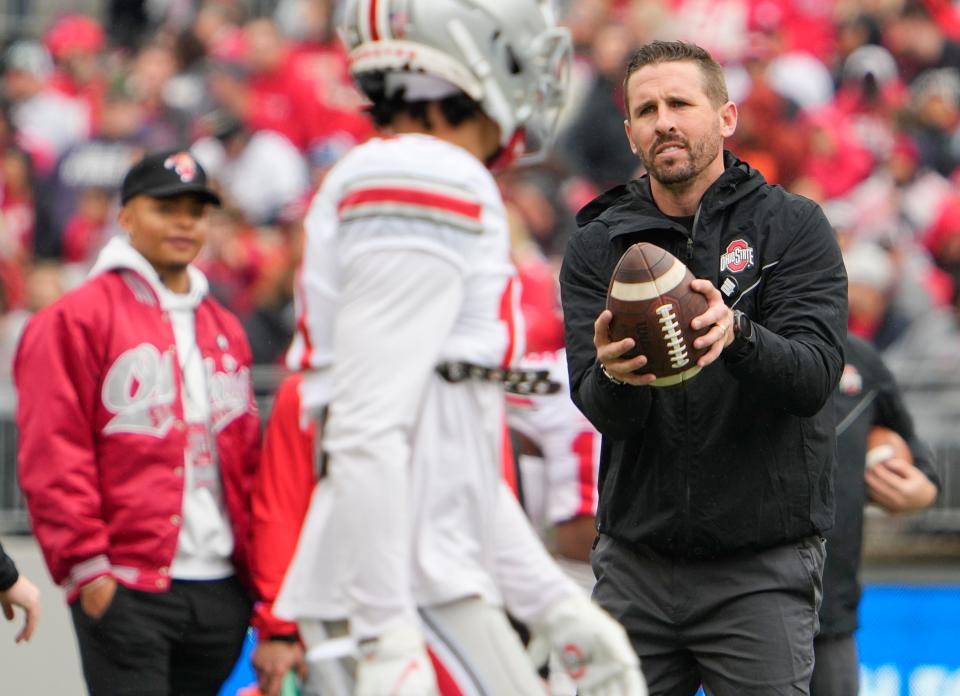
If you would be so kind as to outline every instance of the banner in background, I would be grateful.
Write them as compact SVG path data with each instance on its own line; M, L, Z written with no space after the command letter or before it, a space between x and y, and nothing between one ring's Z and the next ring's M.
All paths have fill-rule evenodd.
M860 629L857 634L861 666L861 681L860 696L960 696L960 586L907 586L876 585L865 588L860 607Z

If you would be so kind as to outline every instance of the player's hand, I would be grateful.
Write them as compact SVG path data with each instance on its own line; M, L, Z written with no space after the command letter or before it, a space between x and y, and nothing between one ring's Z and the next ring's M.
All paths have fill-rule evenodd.
M258 643L251 657L251 661L257 677L259 689L264 696L278 696L287 674L292 670L296 671L301 680L305 680L307 675L306 666L303 647L297 642L291 642L267 639Z
M80 603L82 611L91 618L96 620L102 617L114 599L117 587L117 581L111 576L102 576L82 587L80 591Z
M647 696L647 688L639 667L639 661L622 626L584 595L577 594L565 598L552 608L543 624L534 628L532 641L529 650L531 658L538 667L542 665L551 651L556 654L568 675L577 684L577 693L581 696Z
M361 643L355 696L438 696L435 674L426 650L422 635L418 628L406 623L391 628L375 640Z
M891 513L916 511L927 507L936 499L937 490L933 483L917 468L901 458L889 458L867 468L864 475L868 498Z
M594 339L597 359L607 374L616 380L636 386L648 385L656 379L655 375L648 373L641 375L634 374L634 371L645 366L648 358L640 354L630 359L622 359L622 355L634 347L635 341L631 338L626 338L616 342L611 342L609 338L609 327L613 316L611 310L604 310L598 317L594 325L595 330Z
M733 341L733 311L725 304L719 291L710 281L703 279L696 279L690 284L690 288L704 295L707 299L708 309L702 314L692 320L691 325L694 330L699 330L705 327L711 327L709 331L695 340L694 347L698 349L709 347L708 352L700 357L696 364L701 367L705 367L715 361L720 355L723 349Z
M29 641L37 625L40 615L40 593L36 586L25 576L20 575L15 583L5 591L0 593L0 602L4 615L9 622L15 619L14 606L22 608L25 613L25 619L24 626L15 638L15 642Z

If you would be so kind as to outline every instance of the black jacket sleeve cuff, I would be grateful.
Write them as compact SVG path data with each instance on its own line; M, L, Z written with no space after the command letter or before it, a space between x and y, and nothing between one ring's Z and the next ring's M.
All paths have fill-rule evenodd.
M14 585L19 578L19 574L13 560L3 552L2 547L0 547L0 592L4 592Z

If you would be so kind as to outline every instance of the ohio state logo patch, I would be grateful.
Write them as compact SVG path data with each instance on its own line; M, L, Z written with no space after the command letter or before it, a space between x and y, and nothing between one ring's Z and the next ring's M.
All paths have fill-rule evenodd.
M754 266L754 250L744 239L738 239L731 242L727 247L725 253L722 254L720 260L720 268L721 272L728 271L732 273L737 273Z
M165 159L164 163L164 167L175 172L182 182L187 183L193 181L197 174L197 166L195 161L189 153L183 151L172 155Z
M861 393L863 389L863 380L861 375L855 366L848 364L844 366L839 385L839 391L848 396L855 396Z

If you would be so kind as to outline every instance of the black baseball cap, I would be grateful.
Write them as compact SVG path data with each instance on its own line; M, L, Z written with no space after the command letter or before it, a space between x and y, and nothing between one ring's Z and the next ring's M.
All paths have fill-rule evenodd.
M121 203L125 204L132 198L138 195L145 195L155 198L167 198L185 194L195 194L204 200L217 206L221 204L220 197L209 188L206 172L196 160L186 149L166 151L146 154L140 161L133 165L124 178L121 188Z

